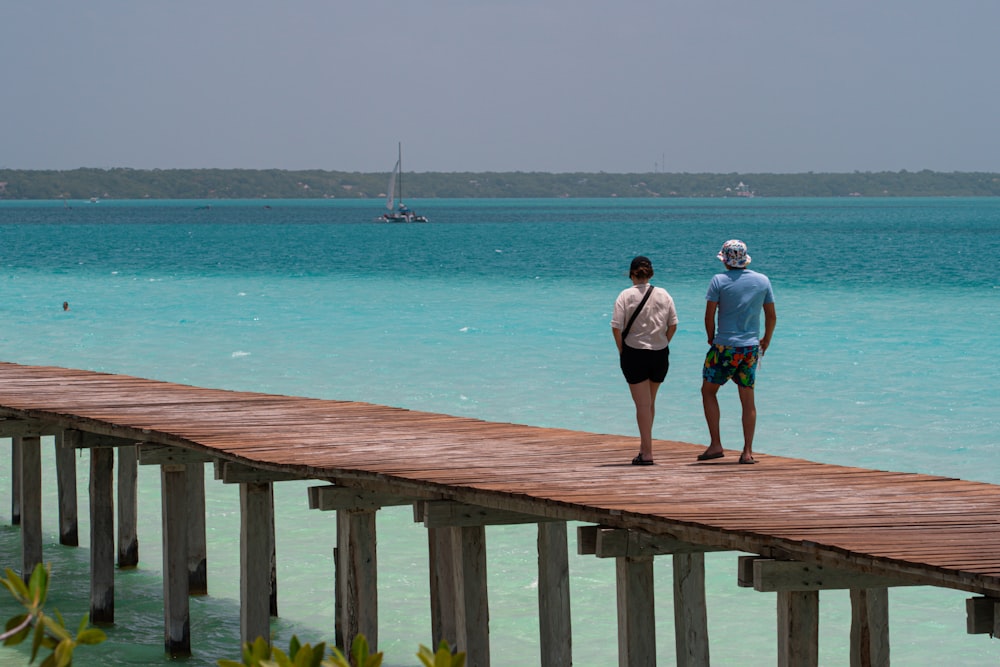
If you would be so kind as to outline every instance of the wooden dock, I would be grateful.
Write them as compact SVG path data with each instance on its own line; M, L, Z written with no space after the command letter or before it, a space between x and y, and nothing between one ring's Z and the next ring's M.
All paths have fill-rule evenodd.
M577 553L617 558L620 665L655 665L651 580L653 557L670 554L674 559L677 665L710 664L704 595L704 552L740 551L740 584L778 593L777 634L780 665L816 665L819 590L837 588L853 591L852 665L888 665L887 591L894 586L936 586L969 592L967 622L969 633L1000 635L1000 486L926 475L870 470L758 454L758 465L737 465L737 451L713 462L695 462L704 446L656 440L654 467L631 466L636 438L492 422L358 403L201 388L120 375L0 363L0 437L13 438L16 506L21 522L25 569L41 561L37 490L39 437L54 434L63 448L91 448L92 515L92 613L97 621L113 614L113 534L110 455L119 451L119 495L134 462L160 465L162 472L166 651L180 655L190 650L186 595L204 586L204 538L197 535L199 469L214 461L217 480L241 484L241 633L246 641L267 633L273 593L273 482L288 479L317 480L307 499L314 510L337 510L337 625L340 638L360 631L377 642L375 512L383 506L409 504L428 530L433 641L446 638L469 652L469 665L489 665L484 525L496 523L538 523L541 665L571 665L566 521L587 523L577 530ZM128 505L135 501L119 496L118 566L130 565Z

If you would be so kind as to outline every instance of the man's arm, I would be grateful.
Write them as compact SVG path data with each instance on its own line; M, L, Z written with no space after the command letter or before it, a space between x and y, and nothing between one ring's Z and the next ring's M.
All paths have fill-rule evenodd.
M764 335L760 340L760 346L762 353L766 351L769 346L776 324L777 320L775 304L772 302L763 305L765 317L765 330Z
M612 331L618 351L620 355L622 351L622 339L621 330L616 328L612 327Z
M705 328L707 336L708 344L712 346L715 337L716 313L718 306L718 302L712 301L706 301L705 322Z

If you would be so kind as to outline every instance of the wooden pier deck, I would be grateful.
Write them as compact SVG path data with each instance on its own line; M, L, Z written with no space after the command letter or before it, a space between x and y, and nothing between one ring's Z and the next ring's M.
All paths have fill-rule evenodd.
M713 462L695 462L703 446L663 440L655 442L655 467L629 466L636 449L636 438L484 421L367 404L201 388L133 377L76 370L0 363L0 434L12 434L17 423L45 424L49 429L71 429L129 441L182 448L272 473L318 480L368 492L427 499L440 499L560 521L580 521L694 545L707 550L730 550L909 585L927 585L967 591L991 599L1000 598L1000 486L933 476L839 466L761 454L756 465L737 465L737 451Z

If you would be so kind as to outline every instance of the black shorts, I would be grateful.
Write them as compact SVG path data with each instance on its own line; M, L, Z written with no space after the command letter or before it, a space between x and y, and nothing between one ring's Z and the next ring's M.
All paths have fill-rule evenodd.
M669 368L669 347L658 350L640 349L632 348L623 344L620 359L620 366L626 381L630 384L635 384L648 380L657 383L663 383Z

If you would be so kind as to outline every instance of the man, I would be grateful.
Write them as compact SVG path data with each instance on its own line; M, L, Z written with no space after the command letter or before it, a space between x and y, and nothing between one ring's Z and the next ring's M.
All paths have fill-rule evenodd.
M706 296L705 327L710 348L704 363L702 393L704 412L710 436L710 445L697 459L703 461L724 457L720 433L720 410L717 393L730 378L737 384L741 404L744 444L739 463L754 464L752 446L756 422L754 393L755 375L759 361L769 346L777 320L773 293L769 279L765 275L745 268L751 261L746 244L738 240L728 240L716 257L724 263L726 270L712 278ZM760 337L760 311L764 313L764 336Z

